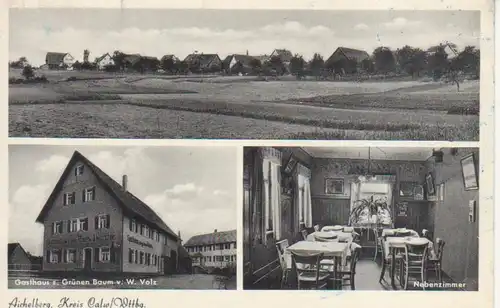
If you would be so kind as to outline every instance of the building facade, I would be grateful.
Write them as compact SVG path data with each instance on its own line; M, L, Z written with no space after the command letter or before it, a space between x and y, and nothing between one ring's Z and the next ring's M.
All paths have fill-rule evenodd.
M42 267L44 271L66 272L71 271L95 272L154 273L161 274L177 271L177 250L181 243L178 237L161 219L154 211L127 190L127 176L123 176L122 186L78 152L75 152L36 221L44 225L43 245L44 251Z
M19 243L8 243L8 270L28 270L32 269L32 261L30 256L23 248Z
M204 268L225 268L233 266L236 262L236 230L218 232L216 230L212 233L194 236L188 240L184 246L187 250L191 257L193 266L200 266Z
M51 69L71 68L75 61L74 57L70 54L69 53L47 52L46 57L45 64Z

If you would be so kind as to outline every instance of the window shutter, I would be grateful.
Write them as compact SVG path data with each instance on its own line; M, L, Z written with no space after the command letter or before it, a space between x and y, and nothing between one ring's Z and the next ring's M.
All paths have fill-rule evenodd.
M130 219L129 222L129 229L130 231L134 231L133 228L132 219Z
M58 263L61 263L63 256L62 249L58 250Z
M70 233L71 231L71 220L68 220L67 223L67 232Z
M118 250L114 247L111 247L110 250L110 261L111 263L115 263L116 257L116 250Z
M63 255L63 262L66 263L67 263L67 250L61 250Z
M76 198L76 193L74 192L71 193L72 196L71 201L72 199L72 204L75 204Z
M84 231L88 231L88 218L86 218L82 221L84 221L83 226Z
M67 205L67 201L66 194L63 194L62 198L63 196L63 205L66 206Z
M110 216L108 213L106 216L106 228L109 229L110 227Z
M78 168L78 166L76 166L74 170L74 175L77 176Z
M86 202L85 195L86 197L85 190L86 189L83 189L82 192L82 202Z
M46 258L45 262L48 263L50 263L51 262L50 257L51 253L50 255L50 250L47 250L46 253Z
M95 216L95 228L96 230L99 229L99 216Z
M58 230L60 234L61 233L62 235L63 231L63 221L61 221L58 226Z
M91 190L92 190L92 200L93 202L96 198L96 190L94 186Z
M129 263L132 263L133 257L133 250L129 248Z
M55 232L54 233L55 229L55 225L54 221L51 225L51 234L53 235Z
M81 165L81 173L83 174L84 173L85 165Z
M100 248L94 248L94 260L97 264L99 262L100 256Z

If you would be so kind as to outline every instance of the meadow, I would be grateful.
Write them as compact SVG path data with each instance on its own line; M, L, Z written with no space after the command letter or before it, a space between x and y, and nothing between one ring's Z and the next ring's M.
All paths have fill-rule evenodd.
M479 81L466 81L461 84L459 93L454 85L435 82L411 81L366 81L362 82L322 81L298 81L291 77L265 79L255 76L183 76L120 74L93 72L73 72L47 71L50 83L9 85L9 132L12 137L178 138L293 139L364 139L387 140L479 140Z

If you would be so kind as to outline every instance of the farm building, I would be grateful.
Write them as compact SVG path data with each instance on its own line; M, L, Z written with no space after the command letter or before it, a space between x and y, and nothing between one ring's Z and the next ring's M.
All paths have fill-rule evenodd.
M190 255L192 260L193 267L201 267L205 269L222 268L228 267L236 263L236 230L219 232L215 230L211 233L198 235L191 237L184 246Z
M96 58L95 62L96 66L99 70L102 70L106 68L107 66L114 65L114 63L113 59L109 53L105 53L105 54L97 58Z
M366 51L343 47L338 47L333 53L325 62L325 66L331 70L337 72L349 73L353 73L359 70L363 61L369 59L370 55Z
M220 58L217 54L202 54L204 53L199 54L195 53L196 54L189 54L184 60L187 64L192 72L219 72L222 68L222 62Z
M223 62L223 68L228 74L248 73L252 72L253 68L252 65L252 61L258 60L254 56L244 55L234 54L226 57Z
M32 266L32 262L30 254L29 255L19 243L8 243L8 270L30 270Z
M452 44L448 43L443 43L445 44L442 44L435 46L432 47L427 50L428 54L431 55L435 54L440 48L443 48L445 52L448 56L448 59L452 59L458 56L459 52L456 47Z
M73 56L72 57L69 53L47 52L45 62L49 69L59 69L70 68L74 64L75 60Z
M44 225L43 247L44 253L42 270L49 272L76 272L93 273L100 272L161 274L179 272L178 258L181 242L179 238L151 208L130 192L127 186L127 176L123 175L123 181L120 185L76 150L35 221Z
M285 65L288 65L293 57L293 55L290 50L284 49L276 49L271 53L270 57L278 56Z

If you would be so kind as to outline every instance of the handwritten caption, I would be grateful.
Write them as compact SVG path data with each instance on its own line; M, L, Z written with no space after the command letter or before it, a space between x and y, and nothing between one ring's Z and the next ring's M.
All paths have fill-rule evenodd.
M72 299L69 297L62 297L59 302L55 304L51 302L37 298L22 298L16 297L8 304L10 308L81 308L146 308L145 304L141 302L138 298L118 297L113 297L109 299L102 298L90 297L86 302L79 300Z

